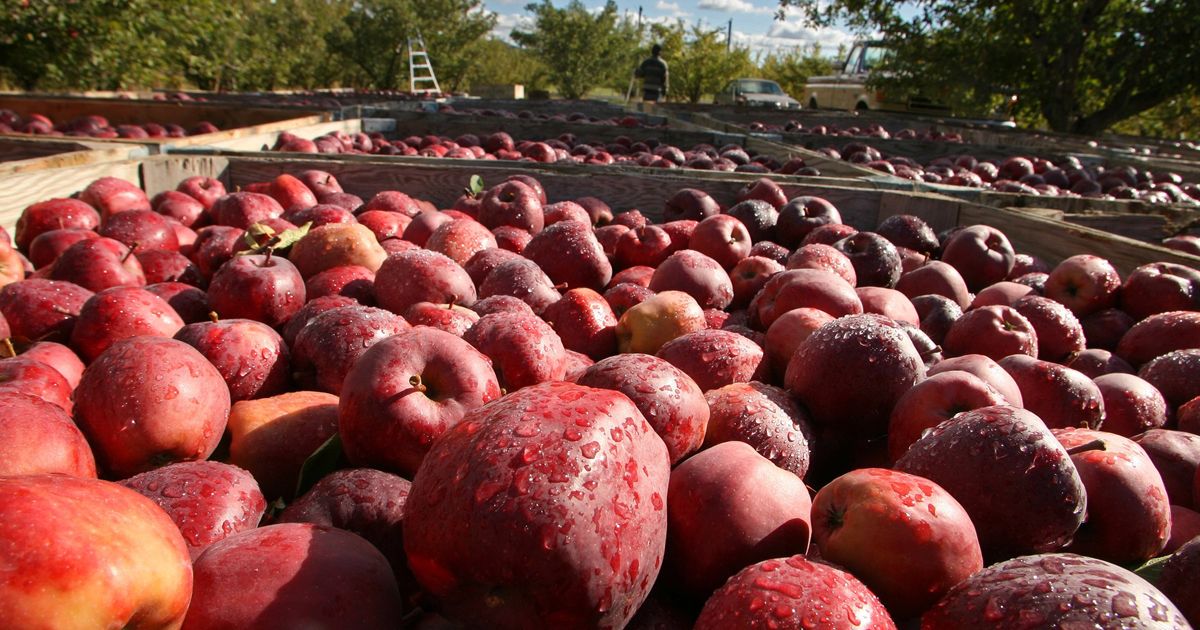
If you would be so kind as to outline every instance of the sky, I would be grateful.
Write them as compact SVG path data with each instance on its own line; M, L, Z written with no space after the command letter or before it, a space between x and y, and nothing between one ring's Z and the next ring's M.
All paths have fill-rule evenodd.
M849 45L854 38L853 32L840 28L814 29L803 24L795 10L783 22L775 19L779 6L777 1L767 0L616 0L620 10L636 18L640 6L643 12L643 21L660 22L681 19L689 26L701 21L707 27L726 29L731 18L734 44L748 46L753 54L762 54L820 43L823 55L830 56L837 51L839 44ZM532 0L484 0L485 8L496 13L499 19L493 34L505 40L513 29L522 26L529 18L524 8ZM604 6L604 0L582 0L589 9L597 10ZM566 6L569 0L552 0L555 6Z

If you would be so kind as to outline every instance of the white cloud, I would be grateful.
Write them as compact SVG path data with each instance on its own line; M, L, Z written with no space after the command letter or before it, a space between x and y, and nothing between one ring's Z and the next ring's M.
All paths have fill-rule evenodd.
M677 18L688 17L690 13L683 10L678 2L668 2L664 0L658 0L655 6L655 9L661 11L668 12L672 18Z
M731 13L774 14L778 7L778 3L768 3L762 2L763 6L758 6L746 0L700 0L697 7L707 10Z
M491 32L492 36L503 41L512 42L511 35L512 31L532 28L533 22L529 16L524 14L511 14L497 13L497 20L495 25Z
M769 28L767 33L749 33L733 30L733 44L747 46L753 55L768 54L776 52L784 52L797 48L808 48L819 44L822 56L831 57L836 54L840 45L850 46L855 38L854 34L839 28L829 28L815 29L793 25L789 26L776 22Z

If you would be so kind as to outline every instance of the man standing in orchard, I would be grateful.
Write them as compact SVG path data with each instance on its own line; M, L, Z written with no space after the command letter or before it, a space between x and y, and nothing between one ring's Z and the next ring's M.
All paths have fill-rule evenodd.
M643 102L654 103L667 96L669 81L668 65L661 57L662 47L658 44L654 44L651 50L652 56L644 60L635 71L635 76L642 79Z

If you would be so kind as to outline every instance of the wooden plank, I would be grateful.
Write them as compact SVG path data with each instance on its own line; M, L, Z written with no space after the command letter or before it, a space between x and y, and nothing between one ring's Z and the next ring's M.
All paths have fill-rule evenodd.
M166 157L162 156L142 161L140 172L142 187L150 197L167 190L174 190L183 180L193 176L211 177L222 181L230 192L237 189L232 185L228 173L228 159L222 156L213 156L197 155L191 156Z
M29 171L123 160L148 155L148 150L141 146L99 142L84 139L40 138L22 138L0 137L0 176Z
M94 180L106 176L117 177L141 185L138 160L90 164L63 168L37 170L7 174L0 178L0 225L12 232L24 208L36 202L57 197L68 197L80 191Z
M257 132L235 137L218 139L190 145L175 144L168 147L169 151L193 147L199 147L235 151L259 151L268 150L283 131L311 140L328 133L340 131L353 134L363 131L362 118L338 121L311 123L282 129L266 130L256 128Z
M0 94L0 108L12 110L24 117L34 112L48 116L56 123L69 121L82 116L97 115L104 116L112 124L173 123L188 127L207 121L224 130L259 125L302 117L306 115L327 115L320 110L298 111L293 109L235 106L189 101L164 101L121 99L98 99L76 97Z

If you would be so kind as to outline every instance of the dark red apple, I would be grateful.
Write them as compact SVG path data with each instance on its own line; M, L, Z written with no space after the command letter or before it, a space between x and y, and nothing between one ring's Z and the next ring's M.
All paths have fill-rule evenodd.
M264 323L246 319L233 319L217 320L188 324L175 333L174 337L195 348L217 368L228 387L232 402L276 395L284 392L290 382L290 350L278 333Z
M377 342L354 363L344 382L339 405L339 430L347 456L353 464L413 475L436 439L461 420L468 411L500 397L500 387L488 358L458 336L428 327L416 327Z
M140 336L173 337L184 325L182 319L164 300L142 288L136 287L115 287L95 293L83 304L71 334L70 345L86 362L91 363L105 350L119 340Z
M1085 518L1087 499L1083 483L1067 451L1038 417L1029 411L1002 405L982 408L961 414L923 434L896 463L895 469L930 479L948 491L966 510L975 526L986 558L1004 558L1059 549L1070 541Z
M887 610L872 591L851 574L832 565L798 555L769 560L746 567L731 578L708 598L695 625L696 630L722 630L735 627L760 627L801 628L807 625L845 630L894 630L896 626ZM828 625L820 625L819 620L829 620Z
M220 374L204 356L187 344L170 338L139 336L117 341L87 367L75 392L75 419L93 446L98 465L109 474L122 478L172 462L205 459L215 450L224 432L230 409L229 391Z
M133 254L133 250L116 240L102 237L94 239L82 240L72 245L59 256L50 269L48 278L52 280L69 281L93 292L115 287L140 287L146 284L144 273L138 260Z
M679 590L691 594L706 596L742 568L757 561L807 549L811 536L811 500L807 489L799 477L775 465L744 442L728 441L713 446L686 460L670 472L667 547L663 577Z
M545 383L513 393L474 412L436 441L413 481L404 523L404 542L409 564L423 588L441 604L441 611L459 621L499 627L623 627L647 596L656 577L666 543L666 498L670 471L667 449L629 399L620 393L565 383ZM562 509L545 510L543 497L572 477L579 490L557 503Z
M921 617L921 627L927 630L956 630L964 628L1003 627L1089 628L1118 626L1180 628L1187 626L1184 616L1167 597L1148 582L1127 569L1102 560L1068 553L1046 553L1016 558L987 567L957 585L933 608Z
M1170 514L1166 488L1159 473L1145 451L1133 440L1110 433L1083 428L1055 429L1054 434L1069 452L1087 491L1087 518L1066 550L1120 564L1137 564L1158 555L1167 542L1170 528Z
M210 306L222 317L228 319L250 319L262 322L272 327L280 326L299 310L306 300L305 283L295 265L279 256L257 254L235 257L222 265L213 276L208 291Z
M1007 278L1015 263L1015 253L1007 237L996 228L982 225L975 225L958 230L944 244L941 260L953 266L957 269L972 291L979 291L989 285Z
M984 306L967 311L951 326L945 337L943 345L947 353L952 356L971 354L981 354L998 361L1009 355L1024 355L1035 357L1038 353L1038 340L1032 324L1014 308L1007 306Z
M1068 258L1061 262L1051 271L1046 284L1046 297L1061 302L1079 317L1085 317L1098 311L1112 307L1116 304L1121 283L1118 273L1108 260L1094 255L1077 255Z
M354 305L335 308L312 317L298 332L291 348L292 377L301 388L339 394L348 373L356 360L372 345L385 338L412 328L402 317L387 310L365 306Z
M1105 415L1102 393L1095 383L1082 373L1055 363L1039 360L1026 355L1014 354L1000 360L998 364L1009 373L1019 386L1025 408L1035 414L1050 428L1084 427L1099 428Z

